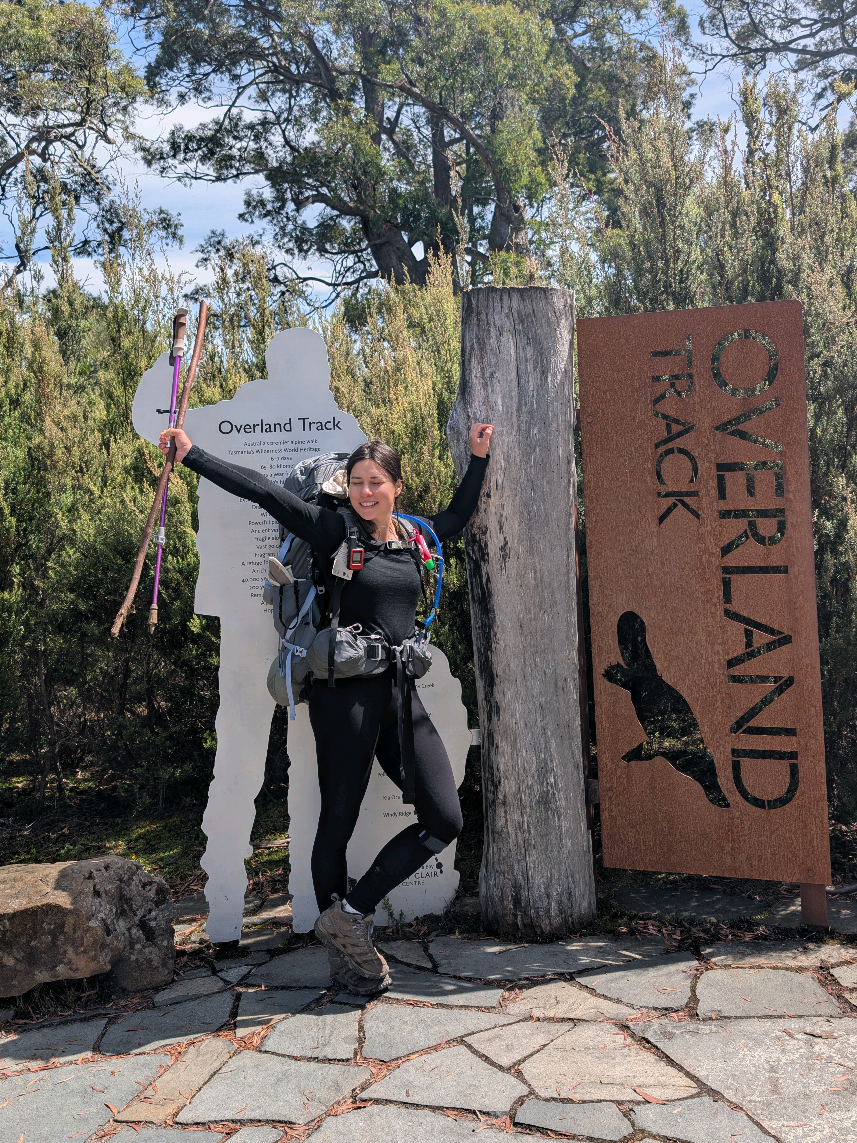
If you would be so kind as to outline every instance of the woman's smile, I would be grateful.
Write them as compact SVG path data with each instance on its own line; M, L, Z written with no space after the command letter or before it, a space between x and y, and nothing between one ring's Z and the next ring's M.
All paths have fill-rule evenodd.
M365 520L372 522L373 529L377 528L376 538L384 539L388 530L392 527L391 520L397 496L401 493L402 487L401 481L394 481L382 467L370 459L365 459L354 465L349 476L349 497L352 507Z

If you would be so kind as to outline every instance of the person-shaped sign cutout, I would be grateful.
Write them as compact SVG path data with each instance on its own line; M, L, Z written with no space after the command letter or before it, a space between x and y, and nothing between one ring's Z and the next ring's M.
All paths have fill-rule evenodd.
M280 547L280 527L261 507L230 495L204 479L199 483L199 569L194 610L221 618L219 686L220 703L215 724L217 743L214 772L202 825L208 843L200 864L209 876L205 889L209 910L207 932L213 943L232 941L240 937L247 878L244 862L251 854L250 836L255 814L254 800L262 784L274 705L265 682L278 648L271 609L261 598L268 560ZM277 333L266 351L267 378L244 383L231 400L188 410L184 427L193 442L212 454L259 471L277 482L303 458L329 452L350 452L366 438L354 417L339 410L332 395L326 349L321 336L304 327ZM291 887L295 932L310 930L317 912L308 869L319 800L314 745L305 704L289 727L289 791ZM379 848L413 818L413 807L403 805L394 784L376 767L348 851L349 875L360 877ZM462 781L470 734L457 680L452 679L445 657L435 648L432 670L420 683L420 694L447 748L457 784ZM453 868L454 845L390 895L395 915L407 918L441 910L454 894L459 878ZM167 352L144 375L135 395L131 419L137 432L154 444L167 424L171 374ZM375 923L386 922L379 909Z

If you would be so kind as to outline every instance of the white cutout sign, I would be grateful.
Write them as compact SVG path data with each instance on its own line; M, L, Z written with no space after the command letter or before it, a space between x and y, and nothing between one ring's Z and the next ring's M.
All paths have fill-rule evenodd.
M261 600L268 558L279 550L279 525L258 505L230 495L203 478L199 483L199 570L194 610L221 618L219 686L220 703L216 720L217 745L214 773L202 826L208 844L200 864L209 876L205 891L209 907L207 933L213 942L232 941L240 936L247 879L244 861L253 852L249 840L255 814L254 800L262 784L274 703L266 687L267 671L278 650L271 609ZM184 426L191 440L211 454L262 472L277 483L302 458L329 452L350 452L366 438L354 418L338 409L331 392L325 342L312 330L297 328L277 333L266 351L267 378L245 383L230 401L188 410ZM306 706L301 705L288 733L291 886L295 932L311 930L317 911L308 870L319 804L315 749ZM399 792L376 765L348 851L349 875L359 877L386 841L413 819L412 807L403 806ZM436 650L433 669L420 684L420 694L450 754L457 784L461 782L470 735L457 681L452 679L445 658ZM450 846L391 895L394 911L407 919L443 908L457 889L458 875L453 869L454 846ZM144 375L133 400L132 420L137 433L154 443L167 423L172 372L166 352Z

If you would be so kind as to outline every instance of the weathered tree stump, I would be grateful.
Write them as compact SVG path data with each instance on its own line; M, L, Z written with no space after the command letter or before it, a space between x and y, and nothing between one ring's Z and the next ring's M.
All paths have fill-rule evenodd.
M448 440L460 475L468 462L467 429L472 421L496 424L481 505L465 535L481 732L485 839L479 897L485 923L496 932L556 937L574 930L596 910L591 844L586 815L579 693L577 605L574 512L576 492L573 375L574 297L570 291L545 288L504 289L488 287L463 294L462 366L459 393L448 423Z

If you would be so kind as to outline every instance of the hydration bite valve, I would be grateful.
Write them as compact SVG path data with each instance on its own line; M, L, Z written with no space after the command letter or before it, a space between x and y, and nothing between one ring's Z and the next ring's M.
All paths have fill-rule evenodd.
M428 549L424 539L420 532L416 531L413 538L425 568L430 571L433 571L435 567L435 562Z

